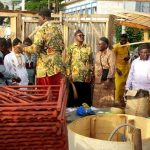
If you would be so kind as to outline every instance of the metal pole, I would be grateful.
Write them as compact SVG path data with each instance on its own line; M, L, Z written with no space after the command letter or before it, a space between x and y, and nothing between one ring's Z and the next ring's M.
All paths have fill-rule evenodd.
M21 3L22 7L23 12L25 9L25 0L22 0L22 5Z

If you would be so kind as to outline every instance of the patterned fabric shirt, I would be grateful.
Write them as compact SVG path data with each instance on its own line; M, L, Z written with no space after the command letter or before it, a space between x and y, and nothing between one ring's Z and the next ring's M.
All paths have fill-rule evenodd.
M91 77L93 69L93 63L92 52L91 47L90 47L85 44L81 45L80 47L75 43L71 45L66 51L65 61L66 65L66 71L68 76L72 77L73 81L76 82L87 82L87 80Z
M37 53L37 59L36 74L37 78L45 77L46 75L51 76L63 71L62 54L62 53L64 49L64 45L62 33L59 26L56 25L48 21L41 26L37 32L34 37L34 43L30 46L24 48L24 51L28 53Z
M102 69L109 69L108 75L107 78L112 78L114 77L115 69L115 65L116 59L113 51L112 51L108 49L107 50L103 52L99 51L96 53L95 68L95 78L96 82L100 82L101 80L102 73Z

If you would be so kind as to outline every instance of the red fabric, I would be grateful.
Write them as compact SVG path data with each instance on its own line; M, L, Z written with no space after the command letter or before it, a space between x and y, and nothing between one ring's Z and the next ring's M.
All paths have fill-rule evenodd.
M52 76L48 76L40 78L36 78L36 84L39 85L59 85L60 83L60 79L61 81L62 77L61 73L57 73L59 74L56 74Z

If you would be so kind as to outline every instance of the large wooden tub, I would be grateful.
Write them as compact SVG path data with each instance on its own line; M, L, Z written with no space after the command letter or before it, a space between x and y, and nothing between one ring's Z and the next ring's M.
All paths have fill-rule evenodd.
M122 124L131 124L135 126L136 128L140 128L141 129L142 139L142 144L143 150L150 150L150 119L148 119L140 117L127 115L98 115L94 116L89 116L75 120L75 121L68 125L68 132L69 150L134 150L133 137L133 129L129 127L124 127L119 129L113 137L112 141L108 141L108 137L109 137L111 132L118 126ZM126 139L125 143L122 139Z

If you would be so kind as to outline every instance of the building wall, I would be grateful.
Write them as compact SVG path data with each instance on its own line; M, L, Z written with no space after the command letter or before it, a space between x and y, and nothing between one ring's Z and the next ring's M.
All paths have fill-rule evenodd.
M67 6L66 6L64 11L66 12L64 13L79 13L88 14L92 14L96 13L96 4L97 6L96 0L87 0L85 1L81 1L71 4Z
M150 11L150 2L137 2L136 5L136 11L142 12L146 12L149 13Z
M11 11L13 7L12 6L12 0L0 0L4 5L8 5L8 6Z
M78 13L92 14L96 13L101 14L107 14L112 13L116 11L121 11L125 10L130 11L149 12L150 12L150 2L145 2L127 1L115 1L109 0L111 1L99 0L81 0L83 1L78 1L67 5L65 8L64 12L67 13Z
M97 6L97 13L100 14L106 14L113 13L117 11L121 11L125 10L130 11L135 11L136 6L136 2L131 1L133 2L128 1L124 2L126 1L122 2L124 1L98 1Z
M14 0L0 0L4 5L8 5L9 9L10 10L14 10L12 9L17 10L21 8L21 4L22 0L15 0L14 4L13 1ZM13 5L14 5L14 6L13 7Z

